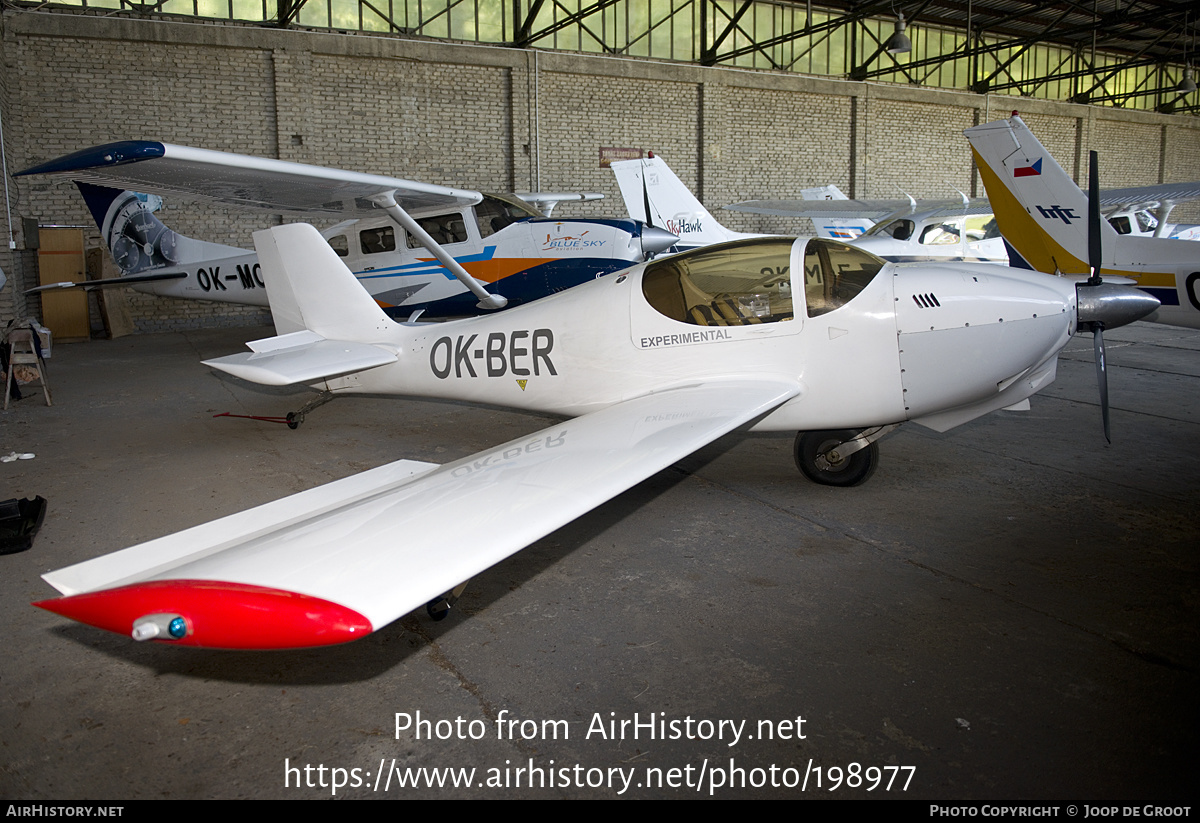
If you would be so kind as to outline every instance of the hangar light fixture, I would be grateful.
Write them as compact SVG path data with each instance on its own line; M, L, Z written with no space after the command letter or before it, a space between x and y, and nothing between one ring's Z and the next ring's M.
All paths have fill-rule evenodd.
M906 26L902 12L899 12L894 31L885 44L885 49L887 53L894 54L910 52L912 48L911 40L905 32Z
M1176 91L1185 94L1196 91L1197 85L1193 76L1193 69L1189 66L1186 67L1182 78L1176 86Z

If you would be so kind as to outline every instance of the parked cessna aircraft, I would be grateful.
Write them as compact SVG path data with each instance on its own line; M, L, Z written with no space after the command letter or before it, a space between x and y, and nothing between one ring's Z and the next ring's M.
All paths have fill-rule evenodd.
M834 185L804 190L803 201L748 201L725 207L732 210L771 215L813 218L818 233L857 245L889 260L898 262L953 261L1007 263L1003 242L991 221L986 201L948 200L944 201L884 200L849 200ZM680 241L674 252L718 242L758 236L734 231L721 225L659 156L638 160L619 161L611 164L630 216L679 235Z
M748 201L728 206L729 210L794 217L809 217L822 235L847 239L890 260L903 261L950 259L1008 264L1008 253L986 197L962 201L850 200L834 186L801 190L805 201L825 201L820 203L777 200ZM1102 191L1102 208L1105 218L1118 234L1200 241L1200 226L1165 223L1166 215L1175 204L1200 196L1200 187L1187 197L1177 190L1172 201L1157 200L1158 186ZM840 216L849 213L859 217L855 220Z
M822 483L845 486L864 482L877 464L877 439L907 419L943 431L997 409L1019 407L1054 379L1058 354L1077 329L1101 323L1111 328L1154 309L1158 301L1131 287L1079 284L1033 272L968 264L893 265L861 249L824 239L759 238L716 245L656 260L505 312L436 324L395 323L364 293L338 255L311 225L296 223L255 233L255 241L278 335L250 343L251 352L207 361L215 368L265 385L310 384L341 393L381 393L463 400L565 415L574 418L445 466L401 460L279 501L45 575L64 596L35 605L114 632L185 645L255 649L318 646L356 640L425 604L432 616L444 615L467 579L735 428L798 430L794 456L803 473Z
M598 200L594 194L542 193L503 197L391 178L145 141L130 141L91 148L25 170L19 174L61 174L75 179L123 277L57 287L127 285L157 295L267 306L260 265L253 252L184 237L164 226L137 195L110 187L114 184L156 194L182 194L278 214L351 217L323 232L328 242L353 270L361 283L391 316L406 317L419 310L433 316L460 316L531 300L623 268L673 244L678 238L631 220L592 219L554 220L541 216L529 203L546 207L565 200Z
M1147 204L1144 198L1141 202L1133 205L1124 205L1117 210L1106 213L1108 221L1119 235L1129 235L1195 241L1200 241L1200 224L1174 224L1167 222L1166 215L1179 201L1175 200L1151 201Z
M725 208L735 211L795 217L808 217L824 228L837 215L857 214L869 227L861 234L848 242L894 262L950 261L1007 264L1007 253L986 199L931 201L899 200L858 200L842 199L789 201L758 200L734 204Z
M1012 264L1044 272L1079 276L1088 273L1088 233L1085 222L1089 200L1016 114L1010 118L965 130L1004 237L1009 242ZM1200 248L1193 242L1118 234L1109 222L1100 223L1103 252L1101 274L1132 278L1141 289L1159 299L1162 307L1148 319L1200 329ZM1147 199L1155 191L1157 200L1173 201L1196 198L1200 183L1182 183L1135 189ZM1099 196L1101 207L1106 197L1120 196L1122 190L1108 191Z

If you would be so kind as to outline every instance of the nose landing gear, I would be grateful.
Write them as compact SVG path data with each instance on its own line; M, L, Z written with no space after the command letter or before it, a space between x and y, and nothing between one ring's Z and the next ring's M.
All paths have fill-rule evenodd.
M870 478L878 464L878 448L875 441L896 428L899 423L860 431L844 430L801 432L797 434L794 445L794 456L797 467L809 479L819 484L840 487L849 487L861 484Z

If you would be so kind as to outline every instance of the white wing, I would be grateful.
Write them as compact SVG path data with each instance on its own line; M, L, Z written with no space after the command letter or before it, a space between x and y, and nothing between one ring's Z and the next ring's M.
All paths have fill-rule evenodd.
M1101 208L1106 211L1116 208L1153 208L1162 203L1179 204L1200 198L1200 182L1187 182L1185 183L1159 184L1141 187L1101 190L1100 197Z
M402 461L230 517L46 575L47 581L70 596L37 604L86 623L125 633L149 619L183 619L188 631L179 643L224 648L273 648L315 646L348 641L388 624L724 434L749 423L799 393L794 380L726 379L681 387L629 400L438 468Z
M407 211L475 204L483 198L479 192L449 188L415 181L149 141L127 141L88 148L25 170L16 175L61 174L76 180L161 195L178 194L276 214L313 215L342 215L371 213L375 208L366 198L392 191L398 204Z
M961 199L951 200L916 200L915 207L907 200L868 200L856 199L834 200L757 200L740 202L724 207L728 210L768 215L798 217L837 218L858 217L881 221L887 217L915 214L931 217L992 214L987 199L975 198L965 209Z

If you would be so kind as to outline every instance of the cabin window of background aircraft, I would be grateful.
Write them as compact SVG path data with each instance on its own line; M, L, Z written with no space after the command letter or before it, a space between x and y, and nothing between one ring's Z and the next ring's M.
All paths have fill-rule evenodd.
M370 254L395 251L396 247L395 232L392 226L383 226L360 231L360 241L363 254Z
M440 245L445 245L464 242L469 239L464 218L461 213L456 212L432 217L416 218L417 223L425 231ZM411 236L407 236L407 242L408 248L413 249L423 248L421 243Z
M942 223L926 227L922 232L919 242L924 245L952 245L957 244L962 240L957 226Z
M866 234L871 235L886 235L900 241L905 241L910 239L915 228L915 224L912 220L902 219L898 219L886 224L878 224L867 231Z
M475 210L480 236L485 238L515 222L532 217L541 216L538 212L523 202L516 202L494 195L485 194L482 201L476 205Z
M884 61L875 66L893 69L875 79L966 91L981 78L990 78L989 93L1065 101L1080 91L1096 87L1091 103L1152 110L1161 102L1157 94L1137 94L1141 89L1172 88L1183 73L1183 65L1142 65L1123 68L1124 56L1046 43L1006 43L1004 37L977 30L971 38L976 54L968 56L967 31L937 26L923 20L909 29L913 51ZM532 48L611 54L693 63L700 60L700 4L691 0L616 0L607 4L588 0L559 0L541 5L530 28ZM737 32L716 55L716 64L835 77L849 76L851 54L868 55L893 32L894 11L850 25L827 27L845 14L811 5L811 36L796 36L807 24L807 4L782 4L761 0L738 12ZM305 0L294 22L304 27L406 34L423 37L492 44L512 43L517 28L527 16L534 0L419 0ZM159 14L256 22L274 22L278 13L277 0L165 0L154 9ZM89 9L124 9L126 0L52 0L53 5ZM956 54L963 56L925 64L933 58Z
M339 257L347 257L349 254L349 248L348 237L345 235L338 235L328 239L328 243Z

